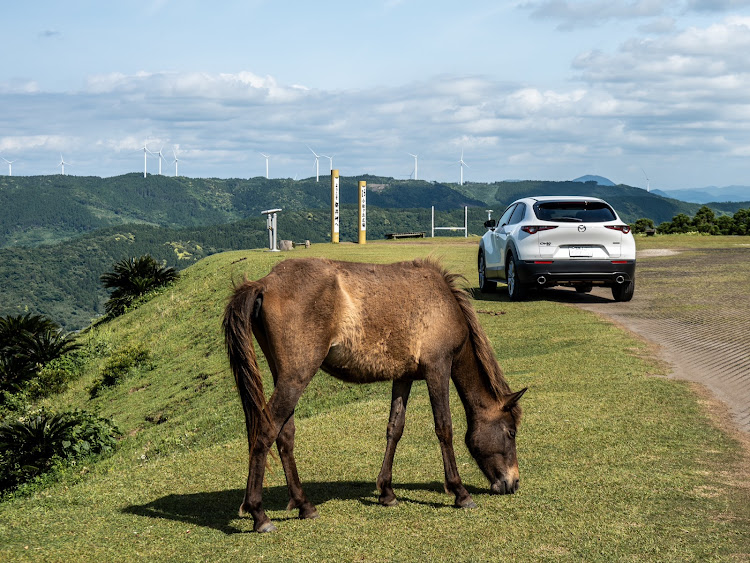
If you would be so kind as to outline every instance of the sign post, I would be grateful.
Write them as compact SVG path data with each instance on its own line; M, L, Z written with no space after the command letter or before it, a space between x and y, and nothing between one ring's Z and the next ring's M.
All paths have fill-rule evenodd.
M340 219L339 188L339 170L331 170L331 243L339 243Z
M366 181L359 181L359 223L358 244L366 244Z

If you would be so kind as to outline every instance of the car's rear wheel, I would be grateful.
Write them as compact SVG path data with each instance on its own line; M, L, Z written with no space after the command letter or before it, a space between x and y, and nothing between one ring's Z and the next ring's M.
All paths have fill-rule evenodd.
M633 298L635 281L634 279L629 280L621 284L617 284L612 287L612 294L615 301L620 302L625 302L629 301Z
M486 276L486 265L483 251L480 251L478 258L478 268L479 288L481 292L486 293L494 292L496 289L497 283L493 281L488 280Z
M517 265L513 254L509 254L506 263L506 279L509 299L512 301L519 301L525 298L528 292L528 288L521 283L518 274Z

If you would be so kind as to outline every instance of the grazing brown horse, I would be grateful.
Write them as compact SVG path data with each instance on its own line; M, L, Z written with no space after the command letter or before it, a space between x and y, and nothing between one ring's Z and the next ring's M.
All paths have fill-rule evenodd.
M293 452L295 431L294 407L318 368L346 382L365 383L388 380L394 382L385 456L377 482L380 503L389 506L397 503L392 486L392 467L396 446L403 432L407 402L413 380L426 381L443 458L446 492L455 494L455 506L468 508L476 506L461 481L454 454L452 422L449 407L449 382L452 378L464 406L468 423L466 444L496 494L514 493L520 484L514 435L522 413L518 401L526 389L511 393L466 293L455 285L458 275L450 274L430 259L384 265L343 262L312 258L283 260L264 278L237 286L226 310L223 324L228 355L244 410L249 444L249 476L240 514L253 516L255 532L268 532L276 529L262 508L262 487L268 452L276 441L287 482L290 500L287 509L298 509L300 518L315 518L318 512L302 490ZM267 359L276 388L266 402L252 339L253 334Z

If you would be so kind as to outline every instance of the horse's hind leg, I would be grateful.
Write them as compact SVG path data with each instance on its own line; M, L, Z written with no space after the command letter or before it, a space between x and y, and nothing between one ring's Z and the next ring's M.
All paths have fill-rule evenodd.
M446 492L455 494L455 506L463 508L475 508L476 505L468 492L463 485L458 472L453 445L453 435L452 422L449 404L449 397L450 365L442 369L436 366L426 368L426 378L434 418L436 434L440 443L444 466Z
M270 422L262 418L258 437L250 452L249 472L245 496L240 509L240 515L250 514L254 521L254 531L259 532L275 531L276 528L266 514L262 505L262 497L263 481L268 453L271 447L279 436L285 424L292 416L299 398L315 372L313 369L309 374L303 376L286 378L279 377L277 386L267 404Z
M277 439L277 446L287 482L290 500L286 510L299 509L299 518L316 518L318 513L315 507L306 497L301 485L294 456L295 424L293 414L287 421L282 428Z
M412 384L412 380L398 380L393 382L392 393L392 399L389 422L387 428L387 444L382 467L377 480L377 486L380 491L379 503L387 506L395 506L398 502L392 487L392 468L396 447L403 433L407 403Z

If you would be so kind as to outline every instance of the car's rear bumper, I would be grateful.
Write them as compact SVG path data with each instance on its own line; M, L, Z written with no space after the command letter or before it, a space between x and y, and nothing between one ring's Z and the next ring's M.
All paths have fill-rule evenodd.
M615 261L603 260L563 260L561 261L524 261L517 264L517 270L520 282L526 284L533 284L541 286L557 285L567 283L590 283L606 285L612 285L629 282L634 279L636 260Z

